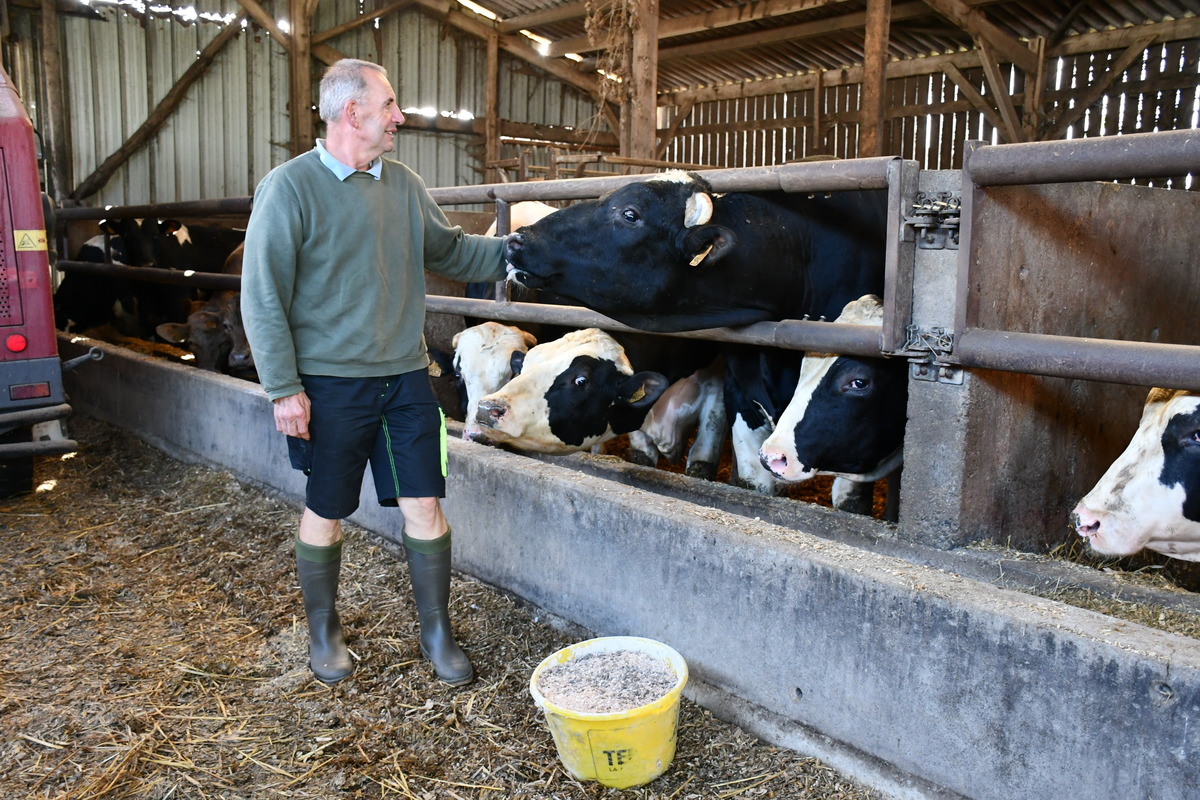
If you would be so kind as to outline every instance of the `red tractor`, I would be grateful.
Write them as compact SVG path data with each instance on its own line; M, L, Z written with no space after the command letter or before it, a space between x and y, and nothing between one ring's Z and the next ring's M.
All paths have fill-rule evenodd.
M65 364L59 360L53 310L53 291L47 218L52 215L52 205L40 189L37 146L31 122L7 74L0 65L0 188L0 354L0 498L31 490L34 456L61 454L77 450L77 444L66 437L62 421L71 411L64 398L62 371L99 354L99 350Z

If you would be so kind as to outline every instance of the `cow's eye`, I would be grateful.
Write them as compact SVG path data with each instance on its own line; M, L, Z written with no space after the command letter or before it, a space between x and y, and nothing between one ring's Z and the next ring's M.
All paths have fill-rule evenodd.
M1200 445L1200 429L1191 432L1189 436L1185 437L1188 443L1194 445Z
M586 387L588 383L588 379L586 375L581 374L574 377L574 385L581 388Z
M869 379L863 378L854 378L848 384L848 388L857 391L863 391L870 387L871 383Z
M638 222L640 218L636 210L629 208L621 209L621 215L624 220L630 223L634 223Z

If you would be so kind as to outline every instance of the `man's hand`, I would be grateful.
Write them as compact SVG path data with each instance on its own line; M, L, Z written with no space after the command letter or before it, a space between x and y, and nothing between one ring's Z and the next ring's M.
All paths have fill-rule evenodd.
M296 394L272 401L277 430L286 435L300 438L306 440L310 438L308 429L311 407L310 402L305 392L302 391Z

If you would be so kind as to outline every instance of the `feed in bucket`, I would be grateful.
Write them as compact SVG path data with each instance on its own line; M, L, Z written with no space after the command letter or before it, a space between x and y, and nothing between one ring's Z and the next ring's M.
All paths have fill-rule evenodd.
M612 788L626 788L650 782L665 772L674 758L680 697L688 676L686 663L677 651L661 643L647 638L618 636L593 639L564 648L545 658L533 672L529 689L538 707L542 708L563 765L579 780L594 780Z

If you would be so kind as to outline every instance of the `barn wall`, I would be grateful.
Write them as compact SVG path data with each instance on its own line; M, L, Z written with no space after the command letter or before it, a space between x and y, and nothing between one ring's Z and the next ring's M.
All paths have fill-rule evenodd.
M97 194L85 201L90 205L123 205L249 195L263 174L289 157L288 55L264 30L248 25L221 53L148 145L135 154ZM219 31L219 24L208 22L184 25L173 19L129 14L119 8L99 6L103 20L61 17L74 184L80 183L135 132L201 50ZM388 69L401 107L484 116L487 61L485 43L415 10L394 14L325 42L344 55L377 61ZM499 117L518 122L588 128L595 118L596 107L586 95L503 53L500 60ZM399 135L395 155L418 171L430 186L472 185L483 181L483 139L473 134L435 133L413 129ZM35 29L10 48L18 65L17 85L41 86ZM362 10L358 2L339 0L320 4L313 31L323 30L354 18ZM221 15L242 13L234 0L211 0L198 4L203 12ZM21 13L15 26L36 27L36 17ZM501 157L517 155L516 145L510 144ZM315 76L322 67L314 61Z
M667 160L726 168L775 165L815 156L856 157L860 83L845 81L788 93L695 103L663 157ZM1192 40L1153 45L1116 81L1111 92L1057 138L1074 138L1197 127L1197 100L1200 95L1200 42ZM961 169L966 140L979 140L994 143L1005 141L996 128L941 71L889 79L885 90L887 113L884 154L916 161L923 169ZM1105 75L1122 50L1067 55L1053 60L1044 97L1051 119L1063 108L1074 108L1074 98ZM1014 102L1020 111L1026 91L1026 74L1010 68L1005 75ZM981 66L961 70L966 80L989 102L995 102ZM680 108L668 107L665 124L672 124ZM820 131L813 129L819 115Z

